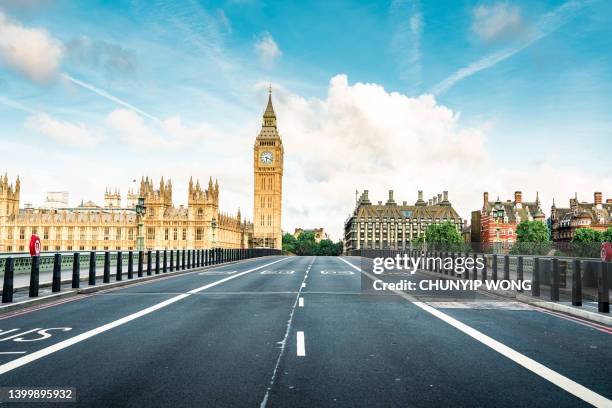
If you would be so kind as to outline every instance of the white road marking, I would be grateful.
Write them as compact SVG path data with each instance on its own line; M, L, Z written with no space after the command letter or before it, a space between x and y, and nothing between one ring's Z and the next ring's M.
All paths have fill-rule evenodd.
M317 257L315 256L306 270L302 283L292 307L287 324L285 333L282 341L278 342L281 344L281 349L276 362L270 381L263 399L260 404L260 408L266 408L269 397L270 392L276 380L277 375L280 362L285 352L288 337L291 330L293 318L295 311L296 306L299 300L301 295L302 289L305 285L305 282L308 276L308 272L310 268L315 261Z
M608 407L612 406L612 401L572 380L552 370L547 367L473 328L442 312L424 303L401 291L393 291L398 295L410 301L416 306L445 322L492 349L564 390L570 393L592 405L599 407ZM377 277L365 271L342 258L338 258L374 281Z
M0 352L0 355L13 354L24 354L27 352L25 351L14 351L12 352Z
M305 342L304 333L303 331L299 331L298 330L296 339L297 341L297 356L302 357L306 355L305 346Z
M301 286L301 288L305 288L306 287L306 283L304 281Z
M25 365L87 339L104 332L156 311L190 296L190 294L196 293L244 275L248 273L290 258L283 258L267 264L224 278L188 292L174 297L114 321L75 336L22 357L16 359L1 365L0 366L0 375Z
M298 306L300 307L304 307L304 299L305 298L301 297L300 296Z

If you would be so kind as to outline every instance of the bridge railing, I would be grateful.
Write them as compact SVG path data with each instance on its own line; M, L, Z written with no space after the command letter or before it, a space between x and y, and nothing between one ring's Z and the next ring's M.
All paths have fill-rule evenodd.
M466 267L463 273L457 273L453 270L443 270L439 268L429 268L428 271L451 276L461 279L500 280L515 282L531 281L531 297L557 302L570 301L573 306L582 306L584 300L597 301L599 312L609 313L610 293L610 283L612 279L612 262L605 262L595 258L584 258L557 256L519 255L505 255L471 252L446 251L411 249L401 250L368 249L349 251L347 255L369 258L386 258L407 255L413 257L452 258L455 266L457 258L467 258L482 259L484 267L480 269Z
M276 249L262 248L236 249L230 248L213 248L209 249L149 250L141 251L88 251L45 253L35 258L27 254L0 254L0 273L2 273L2 303L9 303L13 301L13 294L25 286L15 287L15 277L26 278L29 273L29 282L27 286L29 297L39 297L41 282L41 272L46 273L45 285L51 284L52 292L61 292L63 283L71 283L72 288L79 288L82 280L86 280L89 286L95 286L101 278L103 283L109 283L113 280L118 281L157 274L197 268L265 256L281 255L285 252ZM69 280L62 279L62 272L72 272Z

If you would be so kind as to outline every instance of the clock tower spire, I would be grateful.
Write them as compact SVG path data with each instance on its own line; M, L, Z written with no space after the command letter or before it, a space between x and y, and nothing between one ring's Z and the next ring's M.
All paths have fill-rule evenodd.
M281 138L277 128L276 115L273 108L272 99L272 90L270 85L267 105L263 115L262 127L255 141L254 148L254 231L253 238L255 247L264 247L282 249L282 232L281 228L282 208L282 184L284 151Z

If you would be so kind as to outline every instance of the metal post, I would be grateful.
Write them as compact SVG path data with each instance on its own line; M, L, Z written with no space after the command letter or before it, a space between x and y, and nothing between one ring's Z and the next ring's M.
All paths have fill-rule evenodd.
M89 268L88 285L93 286L96 284L96 254L94 251L90 252L89 264Z
M129 251L128 254L128 279L133 279L133 251Z
M572 306L582 306L582 290L581 267L581 263L579 259L574 259L573 262L572 290Z
M163 273L167 273L167 250L164 249L163 252Z
M509 281L510 279L510 259L509 255L505 255L504 258L504 280Z
M492 279L493 281L497 281L498 279L498 262L497 258L498 258L497 254L493 254L493 259Z
M598 281L598 311L601 313L610 313L609 288L609 283L608 278L609 268L610 262L601 261L599 266Z
M123 270L122 267L122 252L118 250L117 254L116 273L116 281L122 281Z
M155 274L159 274L160 272L160 250L156 250L155 257L156 258L155 265Z
M5 261L5 270L3 284L2 299L2 303L8 303L13 301L14 276L14 261L12 257L8 257Z
M138 259L137 276L139 277L143 277L143 269L144 255L144 251L140 250L139 252L138 250Z
M185 264L186 252L183 248L182 252L181 261L181 269L184 270L185 270Z
M147 252L147 276L153 275L152 274L152 252L153 251L149 250Z
M187 250L187 269L190 269L191 267L191 258L192 252L191 250Z
M110 281L110 255L109 251L105 251L104 256L104 266L103 283L109 283Z
M79 288L80 286L80 254L78 253L74 253L73 258L73 263L72 284L72 288Z
M537 297L541 296L540 295L540 267L539 258L535 257L533 263L534 261L533 270L532 292L532 296Z
M558 258L552 258L552 270L550 288L550 301L559 301L559 279L560 281Z
M54 256L54 260L52 278L52 292L57 292L61 291L61 254L57 253ZM36 297L39 294L37 293ZM37 284L38 287L38 281Z
M170 251L169 268L170 272L173 272L174 270L174 252L175 251L171 250Z
M517 260L517 280L520 284L520 286L518 290L518 292L523 292L522 285L522 283L524 279L524 271L523 260L523 256L519 256Z

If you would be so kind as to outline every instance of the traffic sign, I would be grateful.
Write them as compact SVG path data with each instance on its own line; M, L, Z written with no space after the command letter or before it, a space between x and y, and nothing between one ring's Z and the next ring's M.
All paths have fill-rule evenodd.
M40 256L41 250L41 242L39 236L33 233L30 240L29 249L31 256Z

